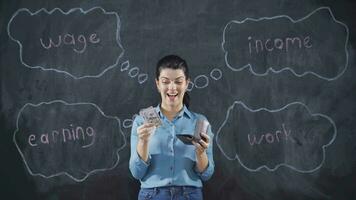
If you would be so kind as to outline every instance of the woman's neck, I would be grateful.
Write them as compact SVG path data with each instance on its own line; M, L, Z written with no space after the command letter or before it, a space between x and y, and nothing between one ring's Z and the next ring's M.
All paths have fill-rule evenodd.
M170 107L172 106L167 106L163 104L161 104L161 110L166 117L171 121L172 121L175 116L182 110L183 106L183 104L181 104L178 106Z

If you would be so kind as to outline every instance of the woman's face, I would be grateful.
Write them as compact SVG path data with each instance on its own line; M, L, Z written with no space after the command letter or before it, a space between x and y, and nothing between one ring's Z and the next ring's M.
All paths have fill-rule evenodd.
M165 68L167 69L162 69L158 78L158 80L156 80L156 84L161 96L162 102L161 101L162 106L167 107L171 107L180 108L183 104L183 97L186 90L187 89L189 80L186 80L186 78L183 70L181 69L173 69Z

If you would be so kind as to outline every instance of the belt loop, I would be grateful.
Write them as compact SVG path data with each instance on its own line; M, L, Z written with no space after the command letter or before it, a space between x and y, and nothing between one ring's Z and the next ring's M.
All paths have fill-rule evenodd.
M184 186L182 187L183 191L183 195L184 199L189 200L189 198L188 191L186 186Z
M159 187L155 187L155 194L157 195L159 193L160 189Z
M173 200L174 196L175 196L174 189L173 187L169 187L170 194L171 196L171 200Z

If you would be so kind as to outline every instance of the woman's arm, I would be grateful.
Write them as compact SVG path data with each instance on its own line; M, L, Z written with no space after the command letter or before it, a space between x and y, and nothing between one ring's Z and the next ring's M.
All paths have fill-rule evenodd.
M200 143L194 142L194 144L196 147L196 161L195 170L203 181L205 181L209 179L212 175L214 171L215 163L214 165L213 154L212 144L213 132L212 134L211 129L209 126L208 130L208 134L203 133L201 134L202 138L202 140L198 142Z
M155 130L155 128L154 124L144 123L146 124L144 124L137 128L138 138L138 140L136 148L137 152L142 160L146 162L147 164L148 158L148 154L149 150L148 149L149 139L151 135Z
M208 157L206 153L206 152L202 153L196 153L196 167L198 172L201 173L207 168L208 164Z
M129 168L134 178L139 179L139 180L143 178L146 173L147 169L149 166L149 152L148 147L149 141L149 137L153 131L153 130L149 129L144 125L139 126L138 124L143 123L143 119L140 119L140 117L136 117L133 123L133 125L131 131L131 136L130 140L131 148L131 152L129 164ZM146 132L149 131L149 133Z

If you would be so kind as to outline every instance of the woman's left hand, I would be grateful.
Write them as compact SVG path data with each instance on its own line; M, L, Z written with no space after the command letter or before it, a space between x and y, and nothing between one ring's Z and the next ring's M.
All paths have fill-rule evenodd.
M208 149L210 141L210 136L205 133L201 133L201 139L197 142L193 141L193 143L196 148L196 154L199 155L203 155L201 154L205 153L206 149Z

